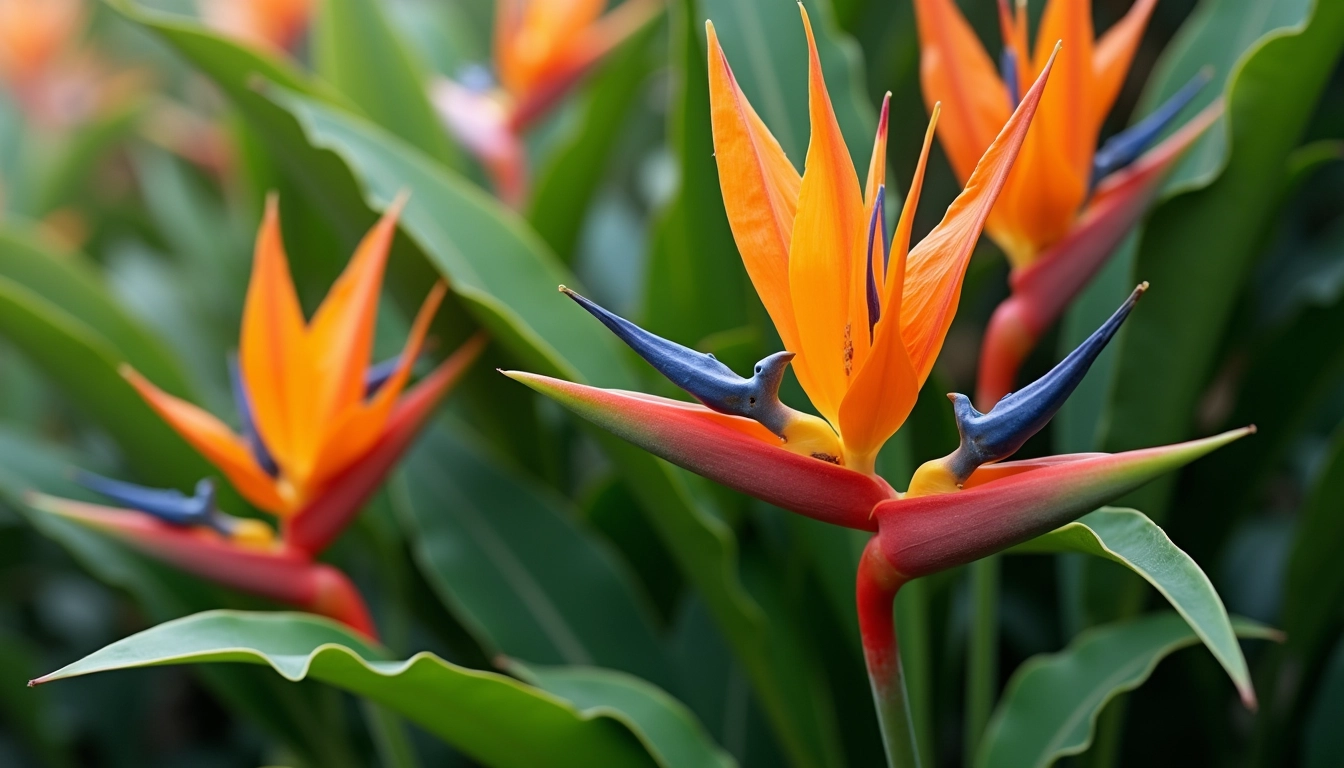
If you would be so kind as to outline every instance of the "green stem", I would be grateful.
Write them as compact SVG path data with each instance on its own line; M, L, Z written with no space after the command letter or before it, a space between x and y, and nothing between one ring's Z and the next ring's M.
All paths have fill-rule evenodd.
M967 763L973 760L986 727L994 704L998 680L997 661L999 626L998 615L1000 562L996 555L973 562L969 567L971 582L971 616L967 664L965 727L965 755Z
M889 564L882 555L875 536L866 546L861 559L856 580L856 596L860 627L866 661L888 764L892 768L919 768L920 761L896 636L893 609L895 596L906 579Z

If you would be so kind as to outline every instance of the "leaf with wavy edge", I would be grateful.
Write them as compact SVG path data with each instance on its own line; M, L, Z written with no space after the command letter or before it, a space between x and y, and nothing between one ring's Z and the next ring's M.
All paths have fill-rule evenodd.
M234 662L269 666L286 680L316 679L387 706L479 761L504 768L662 765L672 768L731 764L682 706L652 685L620 673L579 668L518 670L557 692L534 687L499 673L459 667L425 651L403 661L388 660L386 651L356 636L337 623L308 614L207 611L153 627L112 644L29 684L33 685L111 670L190 663Z
M1227 612L1213 585L1195 561L1175 545L1162 529L1138 510L1104 507L1054 531L1011 549L1012 553L1045 553L1078 552L1108 559L1130 569L1153 585L1172 605L1229 674L1247 707L1255 708L1255 696L1246 663Z
M1083 753L1091 744L1096 720L1105 706L1118 695L1136 688L1146 681L1159 662L1174 651L1196 644L1200 640L1177 613L1161 612L1126 622L1106 625L1086 631L1060 653L1037 655L1016 669L989 724L973 763L976 768L1047 767L1060 757ZM1275 640L1281 636L1274 630L1241 618L1232 622L1238 637Z

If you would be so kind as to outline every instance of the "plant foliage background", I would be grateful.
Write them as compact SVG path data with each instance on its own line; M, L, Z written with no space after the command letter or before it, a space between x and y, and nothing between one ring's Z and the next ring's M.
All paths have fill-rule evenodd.
M743 370L779 344L739 262L719 193L710 135L703 21L713 19L742 86L796 163L807 149L806 68L797 13L779 0L668 0L665 13L616 51L529 136L533 200L517 215L490 199L485 174L438 123L424 91L429 79L489 58L490 0L323 0L294 58L261 52L202 27L187 0L94 2L75 48L91 62L46 116L0 94L0 764L38 766L441 765L506 764L634 765L867 766L882 760L853 615L852 576L862 540L723 490L587 428L494 370L522 367L610 387L662 392L666 383L552 289L577 284L606 306ZM1077 553L1004 557L995 710L983 735L967 732L965 683L970 605L967 574L953 570L903 590L897 619L927 765L1344 765L1344 171L1344 6L1332 0L1160 0L1106 134L1127 125L1208 65L1228 113L1181 163L1159 203L1026 364L1029 376L1045 371L1144 279L1152 291L1064 411L1019 454L1136 449L1256 423L1259 433L1138 491L1121 505L1144 510L1209 574L1231 613L1284 630L1286 641L1245 644L1262 707L1247 713L1215 661L1160 597L1128 569ZM122 360L220 414L231 410L225 359L236 339L254 235L267 191L278 190L295 278L310 312L381 208L403 189L412 193L390 266L377 357L392 355L436 270L453 285L434 332L448 350L481 327L495 340L363 515L329 553L368 597L392 659L434 652L403 667L326 650L300 665L291 648L360 641L316 619L207 616L187 631L204 650L241 636L261 638L244 664L181 666L97 676L28 690L23 683L139 630L212 608L274 608L156 564L96 535L27 510L28 490L88 499L68 474L72 466L183 490L212 470L146 408L116 372ZM852 151L866 153L882 94L891 90L891 177L909 180L925 128L913 10L908 0L808 0L839 119ZM1004 257L983 237L964 286L961 313L915 414L882 455L882 471L899 489L919 463L957 445L944 391L971 391L980 331L1007 289ZM915 237L933 227L959 188L936 144ZM984 41L998 39L994 0L960 3ZM1095 0L1098 29L1121 17L1130 0ZM407 709L389 679L433 689ZM490 707L519 725L510 737L489 734Z

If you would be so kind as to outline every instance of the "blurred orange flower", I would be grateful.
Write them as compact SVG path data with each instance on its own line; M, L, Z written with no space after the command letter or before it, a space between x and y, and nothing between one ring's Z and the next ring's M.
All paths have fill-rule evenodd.
M315 6L315 0L201 0L200 6L202 14L208 24L221 31L249 42L286 50L292 50L307 28Z

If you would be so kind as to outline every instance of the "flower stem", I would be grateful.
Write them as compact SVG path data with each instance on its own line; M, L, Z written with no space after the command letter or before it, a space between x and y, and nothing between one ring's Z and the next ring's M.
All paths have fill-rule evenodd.
M968 649L965 724L965 754L968 762L974 759L993 707L997 686L998 619L999 579L1000 564L997 556L974 561L969 567L971 582L971 619Z
M893 612L895 595L906 579L890 565L882 555L875 536L866 546L861 559L856 580L856 597L864 652L889 768L918 768L920 764L915 734L897 642Z

